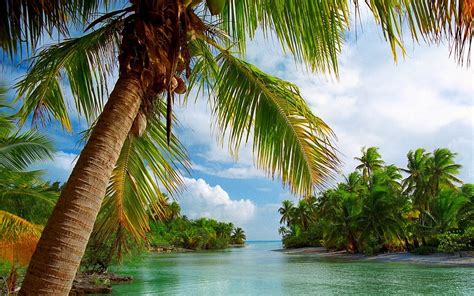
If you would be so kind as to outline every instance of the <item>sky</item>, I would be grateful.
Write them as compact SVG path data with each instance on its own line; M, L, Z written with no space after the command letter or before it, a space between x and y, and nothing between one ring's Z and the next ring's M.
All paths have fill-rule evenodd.
M377 146L386 163L406 167L406 154L410 149L423 148L430 151L440 147L446 147L457 153L456 161L462 165L460 176L465 182L474 183L474 69L458 66L446 45L432 46L407 42L407 55L395 64L389 47L377 26L367 20L363 20L362 28L348 34L340 58L340 78L336 79L323 74L307 73L301 65L295 64L292 56L284 54L276 42L265 40L260 33L248 46L246 59L268 73L292 82L298 86L314 113L328 123L336 133L339 156L342 161L341 171L344 175L352 171L356 164L354 157L359 155L362 147ZM254 167L251 144L242 147L237 160L231 157L227 150L217 143L216 137L211 128L212 119L205 98L200 98L196 102L190 101L186 107L179 107L176 112L180 125L178 135L188 150L193 166L191 175L183 176L186 190L179 199L183 213L192 218L205 216L231 222L245 229L249 240L267 240L278 239L279 217L277 210L284 199L297 201L298 197L291 195L278 179L272 180ZM86 127L82 120L74 120L74 134L68 134L56 125L44 128L53 139L58 150L53 161L36 164L33 169L46 169L45 178L51 181L66 181L80 150L78 133ZM0 79L11 86L26 70L24 66L2 61Z

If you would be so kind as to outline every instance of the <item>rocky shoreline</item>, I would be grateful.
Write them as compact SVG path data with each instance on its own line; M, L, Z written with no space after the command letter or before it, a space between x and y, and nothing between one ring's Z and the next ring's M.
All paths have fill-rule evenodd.
M390 253L385 253L372 256L369 256L361 254L352 254L345 251L330 251L323 247L306 247L308 248L285 249L273 250L276 251L291 255L295 255L316 256L326 258L338 258L350 260L376 261L381 262L402 262L420 264L425 264L445 266L455 266L474 267L474 252L461 252L461 254L455 254L439 253L428 255L418 255L406 252Z
M99 294L107 294L112 292L112 283L125 283L133 281L133 277L129 276L125 276L117 275L113 273L78 273L73 283L73 286L69 295Z

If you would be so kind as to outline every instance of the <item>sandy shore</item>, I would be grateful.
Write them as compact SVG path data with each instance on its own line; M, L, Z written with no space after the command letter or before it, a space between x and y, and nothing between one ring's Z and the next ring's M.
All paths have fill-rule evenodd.
M309 248L287 249L274 250L287 254L294 255L316 256L328 258L338 258L350 260L378 261L381 262L403 262L423 264L441 265L448 266L459 266L474 267L474 256L472 254L463 254L463 258L457 254L453 255L453 254L440 253L429 255L417 255L409 253L388 253L371 256L366 256L362 254L351 254L345 251L339 251L335 252L329 251L323 247L307 247Z

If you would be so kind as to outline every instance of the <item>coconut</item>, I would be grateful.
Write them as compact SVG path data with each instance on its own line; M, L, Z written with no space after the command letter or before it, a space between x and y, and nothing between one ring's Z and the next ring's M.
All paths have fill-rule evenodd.
M134 121L132 126L131 131L132 134L137 137L141 137L143 134L147 126L147 122L146 115L141 111L139 111Z
M212 15L217 15L221 13L225 5L226 0L206 0L207 5Z

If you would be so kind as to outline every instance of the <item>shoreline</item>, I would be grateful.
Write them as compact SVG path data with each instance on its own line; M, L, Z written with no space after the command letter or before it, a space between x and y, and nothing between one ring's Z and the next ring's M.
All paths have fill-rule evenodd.
M305 248L283 249L272 250L272 251L279 252L289 255L298 255L311 256L325 258L336 258L349 260L364 261L389 262L411 263L418 264L443 266L474 267L474 257L472 253L464 255L461 257L457 254L437 253L429 255L418 255L406 252L386 253L370 256L362 254L352 254L345 251L330 251L323 247L303 247Z

